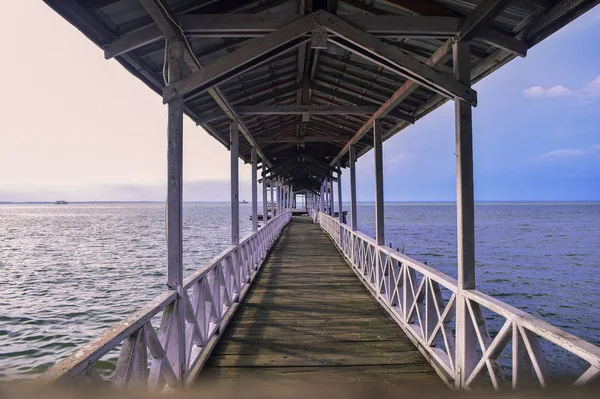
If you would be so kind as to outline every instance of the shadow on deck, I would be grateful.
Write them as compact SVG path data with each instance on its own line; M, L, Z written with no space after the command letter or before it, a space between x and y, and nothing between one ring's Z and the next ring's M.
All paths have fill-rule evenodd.
M446 387L442 381L422 355L371 295L348 266L327 235L308 217L294 217L271 252L251 290L238 310L199 376L199 381L228 382L253 381L275 378L279 381L292 381L326 383L374 383L381 387L392 387L398 384L414 383Z

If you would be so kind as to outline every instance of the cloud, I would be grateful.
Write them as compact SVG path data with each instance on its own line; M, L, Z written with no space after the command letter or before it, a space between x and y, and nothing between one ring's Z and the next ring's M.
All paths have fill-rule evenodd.
M583 148L570 148L560 149L554 150L540 155L537 157L544 159L558 159L571 158L591 155L600 154L600 144L596 144L589 147Z
M588 83L581 90L573 90L562 85L553 86L549 88L545 88L541 86L533 86L523 91L523 94L528 98L569 98L567 97L584 99L593 98L600 98L600 75L592 81Z
M550 158L557 158L574 157L584 155L588 153L589 152L584 149L578 148L574 149L560 149L551 151L547 153L542 154L541 157Z

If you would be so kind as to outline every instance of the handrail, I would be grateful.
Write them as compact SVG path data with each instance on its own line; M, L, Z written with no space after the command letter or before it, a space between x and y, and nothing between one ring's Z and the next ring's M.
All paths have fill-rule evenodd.
M456 280L426 265L385 246L377 245L376 241L362 233L354 231L334 218L319 211L313 218L332 239L354 271L379 302L421 351L444 380L465 389L473 387L486 376L496 390L509 385L516 389L534 374L540 386L548 386L550 376L540 338L573 354L589 364L588 369L572 381L574 385L583 385L600 376L600 348L514 307L476 290L459 290ZM488 331L482 312L482 306L505 320L501 328L494 336ZM507 381L508 374L498 362L499 356L507 347L510 341L512 350L507 355L511 356L510 385ZM456 308L459 304L466 307L468 315L465 327L456 322ZM456 366L459 355L470 359L468 369L462 371ZM458 332L468 335L468 344L464 347L454 336ZM467 327L468 331L457 331Z
M147 386L158 391L167 385L171 387L191 382L197 375L230 319L248 290L271 247L291 219L291 211L286 211L270 220L257 231L247 236L236 246L230 246L185 279L182 287L177 290L167 290L160 294L151 302L113 326L44 373L39 379L48 382L105 379L95 370L96 362L120 345L120 351L113 375L109 378L115 387ZM175 330L185 328L186 342L179 342ZM163 312L158 330L151 324L152 318ZM186 320L178 320L177 306L183 306Z

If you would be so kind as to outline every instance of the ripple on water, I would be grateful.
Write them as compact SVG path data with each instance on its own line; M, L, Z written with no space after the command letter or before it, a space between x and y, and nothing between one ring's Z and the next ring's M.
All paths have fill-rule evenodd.
M0 205L0 251L3 255L0 261L0 379L35 376L150 300L165 289L164 204L90 204L59 207L42 205L25 207ZM600 250L594 238L600 230L600 206L563 205L526 205L489 205L476 207L478 289L491 294L514 306L533 313L587 340L600 344L600 316L597 309L600 293L597 287ZM386 215L393 223L386 223L386 240L407 253L452 277L456 277L456 212L452 205L386 205ZM185 204L184 267L188 272L205 263L226 248L230 238L228 204ZM369 237L374 235L374 205L359 204L359 226ZM250 207L240 207L241 235L245 236L252 229L249 220ZM107 376L113 369L118 351L113 351L98 364ZM491 331L498 331L503 320L490 313L485 315ZM549 363L559 365L563 355L552 352ZM560 235L555 232L560 219Z

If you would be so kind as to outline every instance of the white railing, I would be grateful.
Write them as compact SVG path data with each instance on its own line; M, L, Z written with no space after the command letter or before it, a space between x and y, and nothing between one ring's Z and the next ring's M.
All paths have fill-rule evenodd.
M145 306L108 330L48 370L41 378L50 382L59 381L108 379L115 387L149 387L154 390L183 385L192 381L197 375L248 289L272 245L291 219L291 212L284 212L271 220L255 233L248 236L237 246L232 246L185 279L183 286L178 290L167 290ZM97 362L119 349L116 365L111 375L102 375L97 369ZM151 324L161 312L159 329ZM178 337L185 337L184 343Z
M384 246L380 246L372 239L361 233L351 231L350 227L339 223L337 219L320 212L315 218L323 229L330 235L349 263L365 285L421 351L445 381L463 389L469 389L481 383L492 384L494 388L528 386L533 382L543 387L547 386L552 377L546 364L545 351L553 346L561 348L588 364L586 371L570 380L574 385L583 385L600 376L600 348L592 344L476 290L464 290L460 292L456 280L426 265ZM458 328L456 321L456 309L459 304L465 306L466 310L464 345L457 340ZM494 335L488 331L483 314L484 309L501 319L501 327ZM499 361L501 357L511 359L504 365ZM462 356L464 367L457 367ZM563 364L562 368L566 369L573 365Z

